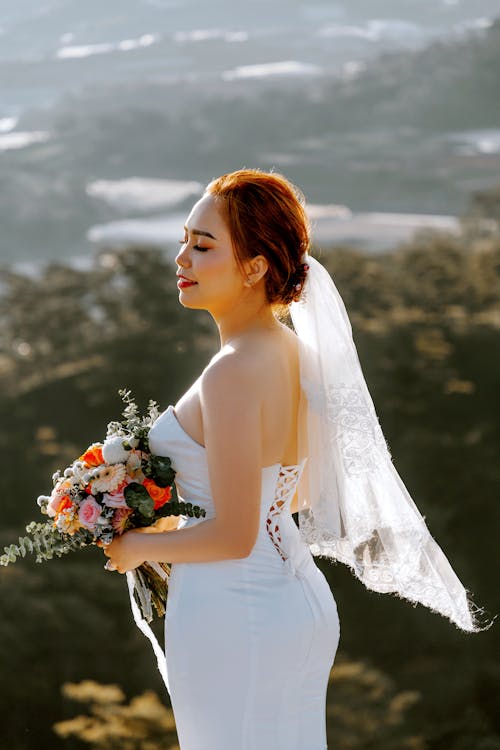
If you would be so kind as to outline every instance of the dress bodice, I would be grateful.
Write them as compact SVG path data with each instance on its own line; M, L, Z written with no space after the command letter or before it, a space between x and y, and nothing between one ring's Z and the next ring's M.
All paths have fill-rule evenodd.
M198 443L185 432L178 421L173 406L169 405L167 409L160 415L151 428L149 434L149 441L150 449L153 454L171 458L172 466L176 473L175 479L179 495L184 500L199 505L206 510L206 518L214 515L213 502L211 496L209 478L204 446Z
M150 450L154 455L169 456L176 474L175 480L179 496L185 501L198 505L206 511L206 519L216 516L214 503L211 492L206 455L206 449L187 434L177 419L173 405L169 405L167 409L161 414L150 429L149 438ZM305 461L300 464L285 466L278 463L262 468L260 529L255 549L270 541L283 561L295 556L301 544L298 531L290 512L290 507ZM179 524L179 528L199 522L205 519L188 518L183 516Z

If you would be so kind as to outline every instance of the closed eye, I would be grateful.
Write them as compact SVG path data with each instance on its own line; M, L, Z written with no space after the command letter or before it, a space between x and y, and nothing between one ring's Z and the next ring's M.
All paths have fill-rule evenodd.
M194 244L196 245L193 245L193 249L204 252L208 250L210 248L199 246L198 244ZM186 245L188 241L187 239L183 239L178 241L181 246L182 246Z

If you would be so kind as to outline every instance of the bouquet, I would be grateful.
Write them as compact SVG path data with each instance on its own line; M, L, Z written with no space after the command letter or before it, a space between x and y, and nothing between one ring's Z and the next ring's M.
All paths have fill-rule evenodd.
M119 393L125 405L121 420L108 423L105 441L94 443L66 469L53 474L53 488L50 496L41 495L37 501L40 511L49 518L44 522L31 522L26 528L28 536L21 537L17 543L4 548L4 554L0 556L0 565L6 566L29 553L34 554L38 563L90 545L105 546L111 543L114 537L132 529L154 526L166 517L184 515L198 517L205 516L205 509L179 500L174 480L175 474L169 458L150 454L148 432L159 413L157 403L150 400L146 416L142 416L129 391L122 389ZM166 563L146 562L134 571L135 590L144 618L149 622L152 618L152 605L160 617L164 615L170 566Z

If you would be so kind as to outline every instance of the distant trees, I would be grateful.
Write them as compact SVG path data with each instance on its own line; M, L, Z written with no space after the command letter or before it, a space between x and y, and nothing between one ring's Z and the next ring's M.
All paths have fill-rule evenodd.
M496 238L500 235L500 184L495 188L473 193L467 209L462 218L462 227L467 236L473 239L481 237Z
M207 315L184 310L178 303L172 264L160 250L144 247L131 247L123 251L107 249L97 253L91 266L85 270L52 263L37 277L24 275L7 268L0 269L0 382L4 395L15 395L81 373L99 372L97 391L110 386L117 372L127 372L133 383L143 382L145 390L175 392L189 363L200 362L217 347L216 332ZM374 256L349 247L334 248L321 258L337 283L356 330L378 334L407 325L439 325L449 330L478 325L497 328L500 314L500 187L474 194L462 221L463 231L460 236L430 231L418 233L412 241L393 252Z
M412 241L393 252L372 257L348 248L334 249L322 259L339 288L349 311L360 326L374 325L374 316L378 319L379 326L383 327L413 318L426 321L438 320L447 326L467 315L471 324L475 321L496 326L500 312L500 233L490 229L487 238L481 229L478 234L471 234L471 223L461 237L441 232L428 231L418 233Z
M0 376L4 391L14 394L24 390L95 368L100 371L100 388L105 387L106 374L123 368L146 378L155 377L146 384L151 389L164 388L167 381L174 382L178 377L174 363L180 355L210 350L215 344L213 328L208 325L208 315L188 313L178 304L175 274L171 263L159 250L132 247L123 252L109 250L98 253L90 270L81 270L60 264L49 265L40 277L34 278L6 269L0 270L0 279L3 289L0 299ZM160 361L163 372L159 374L157 365Z

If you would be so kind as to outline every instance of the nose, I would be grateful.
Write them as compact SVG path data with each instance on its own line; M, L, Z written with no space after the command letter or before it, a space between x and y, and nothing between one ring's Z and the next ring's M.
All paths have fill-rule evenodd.
M175 262L181 267L186 268L191 265L190 252L188 248L188 244L186 241L181 247L178 253L175 258Z

